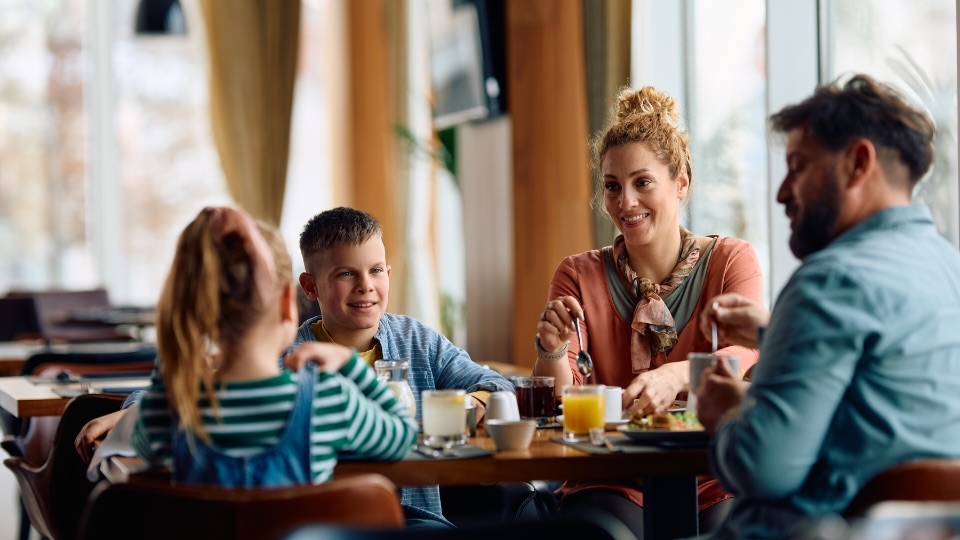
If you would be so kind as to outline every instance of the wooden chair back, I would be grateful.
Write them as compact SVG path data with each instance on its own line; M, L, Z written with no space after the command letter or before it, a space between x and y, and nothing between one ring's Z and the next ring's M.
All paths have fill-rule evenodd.
M66 538L75 538L80 517L94 484L86 479L87 465L75 450L74 440L82 427L89 421L120 409L125 396L112 394L89 394L71 399L59 421L49 455L43 464L38 466L29 463L23 457L10 457L3 462L13 473L18 483L27 514L33 527L45 538L55 539Z
M103 480L95 489L81 525L81 538L90 539L164 538L197 539L227 538L239 540L279 538L301 527L312 524L325 523L352 527L385 529L402 528L404 519L395 485L384 477L373 473L332 480L325 484L281 488L233 489L188 485L173 485L160 481L139 480L135 483L113 484Z
M854 499L848 506L845 514L850 517L864 516L871 507L883 501L899 501L960 502L960 459L922 459L896 465L876 475L863 486Z
M41 327L33 299L29 297L14 296L0 297L0 341L9 341L41 339Z

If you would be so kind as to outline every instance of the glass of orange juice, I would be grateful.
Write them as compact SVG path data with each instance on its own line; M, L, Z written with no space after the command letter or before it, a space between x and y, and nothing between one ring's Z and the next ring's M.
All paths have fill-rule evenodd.
M591 429L603 429L605 424L604 419L604 385L565 385L562 389L563 417L563 439L571 442L589 440L589 433Z

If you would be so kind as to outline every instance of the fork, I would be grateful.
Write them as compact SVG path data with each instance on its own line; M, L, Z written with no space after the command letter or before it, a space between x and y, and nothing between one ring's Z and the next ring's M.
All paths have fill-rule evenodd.
M85 380L81 380L79 384L81 393L86 394L93 394L98 392L92 387L90 382Z

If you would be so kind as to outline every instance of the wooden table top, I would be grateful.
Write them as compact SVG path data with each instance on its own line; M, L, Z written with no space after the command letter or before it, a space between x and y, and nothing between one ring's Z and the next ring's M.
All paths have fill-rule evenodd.
M399 486L434 485L469 485L537 480L580 480L591 481L643 479L642 487L647 507L659 510L644 516L645 538L675 538L696 536L698 532L697 518L698 512L697 475L710 473L707 447L671 448L648 446L621 453L586 453L572 446L551 441L550 437L560 437L561 431L553 429L538 431L528 450L497 452L489 456L459 459L407 459L395 462L362 461L338 462L334 475L338 478L367 473L379 473ZM101 462L100 470L110 482L169 482L169 471L148 470L140 458L113 456ZM478 436L469 439L470 444L493 451L493 441L480 430ZM619 436L619 432L607 432L610 437Z
M528 450L496 452L488 457L461 459L402 460L395 462L367 461L338 463L335 472L336 476L364 473L379 473L389 478L398 485L467 485L481 483L527 481L532 479L553 480L601 480L634 479L654 475L662 476L710 473L707 448L666 448L655 446L648 446L629 452L586 453L572 446L551 441L550 437L561 437L561 431L556 429L538 429ZM470 444L495 452L493 441L481 431L477 437L470 438ZM622 436L617 432L608 432L609 437Z
M586 453L572 446L551 441L550 437L560 437L561 431L553 429L539 429L528 450L496 452L492 456L458 459L409 459L393 462L371 461L341 461L336 466L335 477L369 473L382 474L398 485L471 485L483 483L528 481L533 479L546 480L602 480L635 479L652 476L696 475L710 473L707 448L669 448L650 446L624 453ZM165 473L146 472L145 464L137 457L112 457L101 463L101 470L108 479L115 482L137 481L137 477L154 480ZM471 444L495 452L492 440L481 431L469 440ZM620 436L618 432L608 432L610 437Z
M54 389L67 389L79 391L80 383L37 382L34 377L15 376L11 377L0 377L0 407L19 418L60 415L71 397L64 397L56 393ZM103 388L146 388L150 383L149 377L130 377L128 378L112 378L97 380L91 383L94 389Z

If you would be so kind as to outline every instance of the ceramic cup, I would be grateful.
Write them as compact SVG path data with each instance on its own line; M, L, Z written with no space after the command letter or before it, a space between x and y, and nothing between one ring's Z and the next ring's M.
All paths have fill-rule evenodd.
M717 355L709 353L690 353L687 358L690 363L690 381L686 407L690 411L696 414L697 403L696 398L696 390L700 385L704 369L708 367L713 366L717 359ZM726 356L725 357L733 372L739 377L739 361L737 356Z
M506 391L497 391L490 394L486 407L486 411L485 415L487 419L510 420L520 420L518 405L516 397L514 393Z
M604 389L604 420L608 423L618 422L622 420L622 398L623 388L614 386L606 386Z

